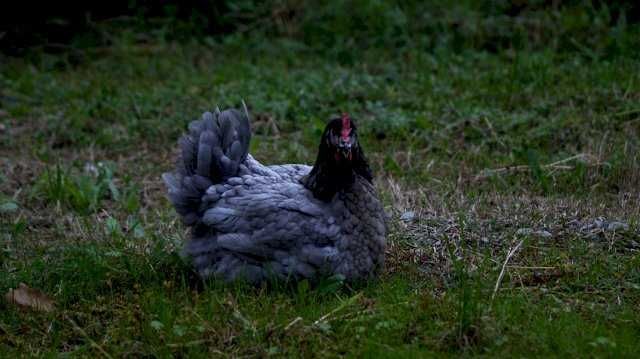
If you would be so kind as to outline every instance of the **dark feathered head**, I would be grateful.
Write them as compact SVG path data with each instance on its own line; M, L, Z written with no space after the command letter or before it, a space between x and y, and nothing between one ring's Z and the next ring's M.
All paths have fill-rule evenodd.
M317 160L310 174L304 178L303 182L307 188L314 192L315 197L324 200L330 200L334 194L341 190L350 187L358 176L372 182L372 174L358 140L357 128L352 118L344 112L341 117L331 119L325 128L319 148Z

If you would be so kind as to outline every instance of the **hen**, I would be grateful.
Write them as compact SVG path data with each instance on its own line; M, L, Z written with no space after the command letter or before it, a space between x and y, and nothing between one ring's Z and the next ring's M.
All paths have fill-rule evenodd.
M323 133L314 167L298 164L264 166L248 154L250 136L249 116L245 106L243 111L232 109L205 113L189 125L189 133L180 140L181 153L175 172L163 174L170 200L186 225L191 227L191 239L187 242L185 250L201 277L214 277L229 281L240 279L255 283L270 279L294 280L315 279L321 276L341 275L348 280L365 279L374 275L383 266L386 234L385 214L372 183L372 174L359 143L355 123L345 114L329 122Z

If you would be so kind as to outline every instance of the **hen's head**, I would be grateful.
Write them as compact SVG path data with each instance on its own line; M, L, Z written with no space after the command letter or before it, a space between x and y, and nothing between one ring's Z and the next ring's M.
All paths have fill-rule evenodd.
M350 187L358 175L368 181L372 181L372 174L358 140L357 129L355 124L349 115L345 113L340 117L332 119L325 128L319 148L318 156L315 164L309 175L302 180L305 186L311 190L318 199L330 200L336 192Z
M334 161L340 165L347 166L354 161L354 155L356 156L360 154L356 127L348 114L343 113L341 117L332 119L326 127L323 136L323 142L321 146L326 144L326 148Z

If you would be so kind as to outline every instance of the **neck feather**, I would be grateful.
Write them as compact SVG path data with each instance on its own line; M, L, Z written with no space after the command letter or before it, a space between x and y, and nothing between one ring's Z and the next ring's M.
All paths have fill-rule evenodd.
M301 180L306 188L313 192L315 197L324 201L330 201L336 193L342 190L346 190L352 186L355 181L357 176L359 176L370 182L372 181L372 174L367 162L359 146L354 149L352 160L346 164L339 163L331 157L330 149L321 144L315 164L310 173Z

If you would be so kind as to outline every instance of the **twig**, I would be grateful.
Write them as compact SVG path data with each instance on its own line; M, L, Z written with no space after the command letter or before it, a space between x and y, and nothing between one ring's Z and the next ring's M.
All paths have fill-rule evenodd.
M233 313L233 317L240 322L241 322L245 330L250 330L254 336L256 335L257 331L257 329L253 323L244 316L242 314L239 310L235 309Z
M195 346L199 346L208 342L210 340L202 339L200 340L195 340L184 343L171 343L167 344L166 343L167 347L173 348L190 347Z
M1 321L0 324L0 333L4 333L7 335L2 337L5 338L13 344L15 345L16 343L15 339L13 337L10 333L8 329L5 328L3 323Z
M527 172L531 171L531 167L528 165L518 165L516 166L510 166L494 169L486 169L482 171L482 172L475 176L474 180L481 180L499 174L506 173ZM575 168L573 166L561 165L545 165L541 167L545 169L562 170L571 170Z
M292 321L286 326L285 325L284 331L288 331L294 325L302 320L302 317L297 317Z
M591 166L600 166L607 163L599 162L594 156L586 153L582 153L564 159L541 166L541 168L554 171L561 170L571 170L576 167L573 166L563 164L578 159L588 160L586 159L591 159ZM510 166L493 169L485 169L475 176L474 180L482 180L497 174L519 172L527 172L531 171L531 167L528 165L518 165L516 166Z
M497 142L504 148L508 147L506 145L500 138L494 129L494 128L488 117L485 116L483 117L492 135Z
M591 158L595 157L587 153L581 153L555 162L554 162L542 167L555 167L561 164L572 161L578 159L584 159Z
M636 114L636 113L640 113L640 108L636 108L638 109L634 109L623 111L613 114L614 117L619 117Z
M350 305L362 296L362 293L359 293L345 301L340 305L328 313L324 315L317 320L313 323L313 326L316 326L323 322L325 322L328 318L346 307Z
M492 294L491 299L493 301L499 289L500 285L505 273L508 263L511 258L519 249L523 243L523 240L520 240L516 246L509 250L509 251L502 266L502 268L495 285L494 290Z
M100 345L90 338L88 334L80 327L79 327L77 323L67 315L65 315L68 321L72 324L73 328L77 331L95 348L105 357L111 359L113 358L110 354L105 351Z
M557 267L543 266L525 266L511 265L506 266L509 268L520 269L529 269L536 270L536 269L543 270L547 270L554 269Z

